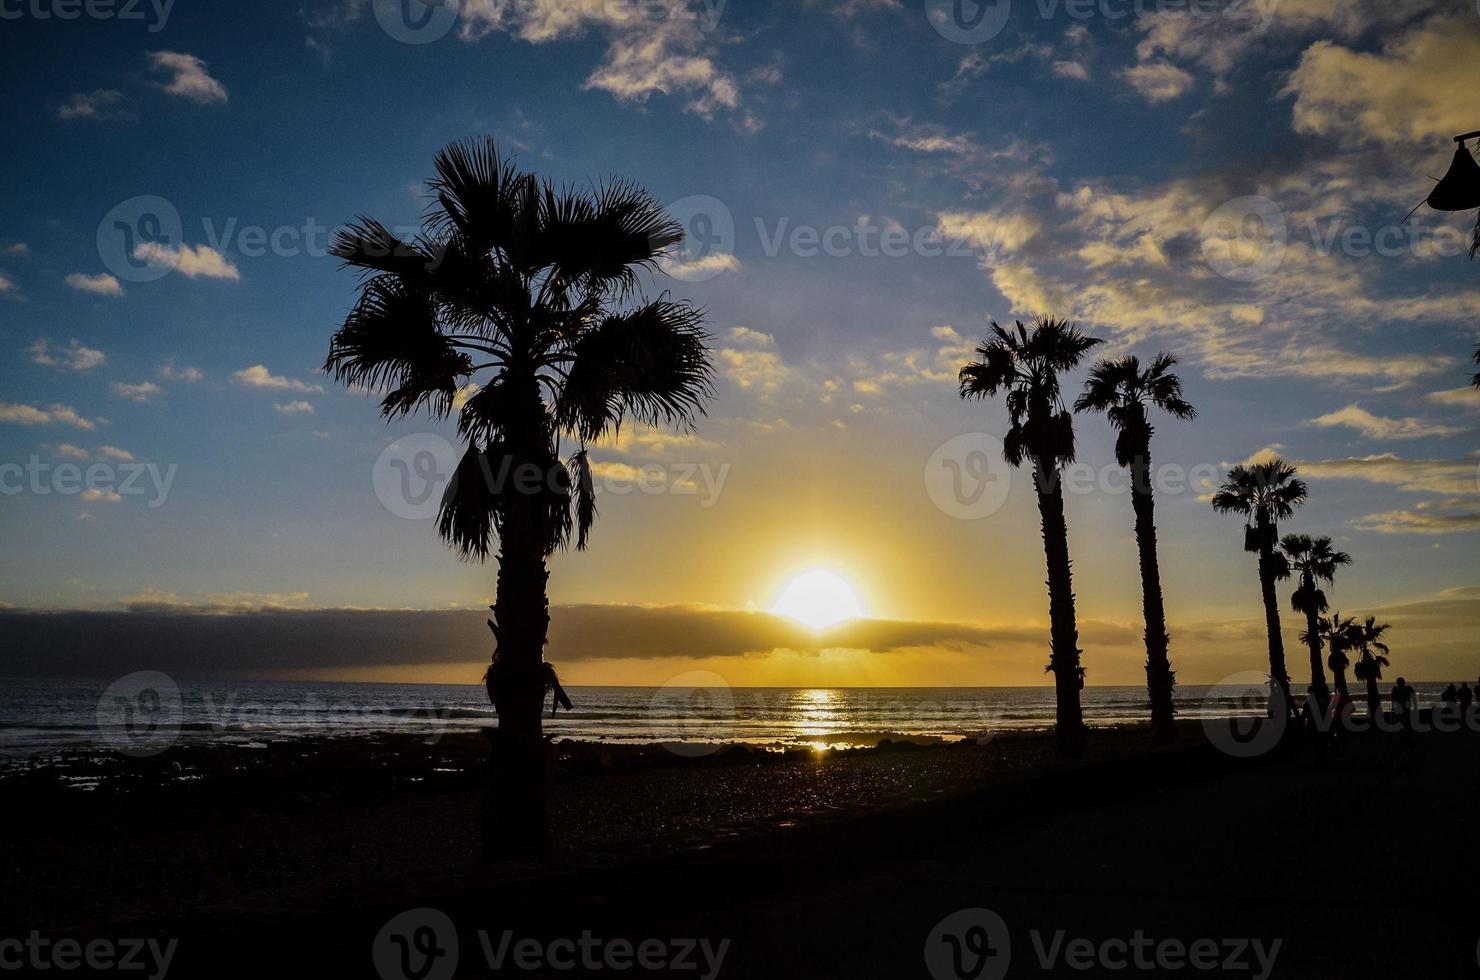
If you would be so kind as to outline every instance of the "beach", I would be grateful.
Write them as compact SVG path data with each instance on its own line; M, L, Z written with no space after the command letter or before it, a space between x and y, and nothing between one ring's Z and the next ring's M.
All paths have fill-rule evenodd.
M1049 739L1034 734L920 747L897 743L851 752L765 752L739 747L695 758L656 748L558 744L550 790L553 851L547 858L481 865L476 849L484 745L481 737L300 740L271 748L177 746L152 759L89 759L78 772L48 767L0 783L6 812L21 816L4 843L5 935L152 936L178 940L179 976L259 971L290 957L342 975L376 975L367 957L378 931L396 913L425 906L447 913L464 939L464 975L488 975L479 929L555 938L574 934L728 938L724 976L770 976L782 956L790 976L927 976L921 949L934 923L957 908L992 908L1015 929L1106 938L1141 930L1169 936L1281 939L1274 975L1329 975L1326 966L1383 961L1449 976L1474 969L1475 929L1456 900L1469 866L1477 742L1469 734L1420 736L1412 746L1381 733L1352 739L1326 760L1308 746L1249 760L1235 760L1205 744L1197 725L1184 725L1177 745L1152 750L1143 729L1099 731L1085 762L1056 763ZM1045 972L1025 931L1012 974ZM1382 945L1383 935L1405 936L1402 950Z

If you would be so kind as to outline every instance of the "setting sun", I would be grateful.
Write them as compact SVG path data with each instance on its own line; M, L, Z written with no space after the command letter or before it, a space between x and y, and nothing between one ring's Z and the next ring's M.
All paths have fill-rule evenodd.
M815 629L821 629L864 615L863 606L855 590L845 579L833 572L823 569L814 569L797 576L784 587L771 607L770 612L796 620Z

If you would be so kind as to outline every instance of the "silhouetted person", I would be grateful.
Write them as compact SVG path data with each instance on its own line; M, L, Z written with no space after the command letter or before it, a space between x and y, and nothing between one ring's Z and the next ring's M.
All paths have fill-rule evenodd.
M1440 708L1445 718L1454 717L1458 695L1457 690L1454 684L1450 682L1440 695L1441 706Z
M1396 721L1402 733L1404 741L1410 741L1412 733L1412 717L1414 692L1403 677L1398 677L1392 692L1393 713Z
M1467 683L1462 683L1457 692L1457 702L1461 721L1467 721L1473 701L1473 691Z

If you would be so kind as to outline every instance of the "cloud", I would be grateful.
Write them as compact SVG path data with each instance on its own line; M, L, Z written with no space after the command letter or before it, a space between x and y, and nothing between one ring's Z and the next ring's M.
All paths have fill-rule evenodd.
M1477 489L1477 471L1480 467L1480 459L1408 459L1389 453L1358 457L1298 462L1301 476L1314 479L1344 479L1391 487L1407 492L1453 495L1475 493Z
M64 458L76 460L85 460L89 458L88 452L84 449L68 443L62 443L55 446L53 450L57 456Z
M66 284L76 290L93 294L114 297L123 295L124 291L119 280L109 274L88 275L80 273L74 273L66 276Z
M1194 77L1188 72L1166 61L1161 61L1135 65L1122 71L1120 76L1152 105L1172 100L1187 92L1195 83Z
M8 277L0 272L0 294L10 292L16 289L16 284Z
M0 248L0 253L7 256L23 258L28 257L30 253L28 244L24 242L15 242Z
M168 381L176 381L186 383L195 383L203 380L205 374L195 367L187 367L177 368L172 359L161 366L158 373L161 378Z
M678 261L672 258L665 258L662 263L663 270L670 276L681 279L691 278L697 280L707 279L724 272L739 270L741 261L733 253L724 252L715 252L691 261Z
M686 110L707 118L722 109L736 109L740 103L740 90L734 77L716 63L709 53L718 40L709 10L696 11L683 0L667 0L658 4L572 3L567 0L534 0L514 5L497 0L463 0L461 38L473 42L492 33L503 32L532 44L576 40L594 31L606 40L605 57L584 82L585 89L603 91L624 102L643 102L655 95L674 95L687 98Z
M275 403L273 407L278 413L287 415L298 414L306 414L310 415L314 414L314 409L313 405L306 401L300 400L296 400L286 403Z
M1398 510L1366 515L1355 520L1352 525L1359 530L1383 534L1443 535L1480 530L1480 501L1446 501L1437 503L1423 503L1410 510Z
M0 402L0 424L38 425L43 424L63 424L87 431L91 431L97 429L97 423L81 416L69 406L58 404L52 404L43 410L29 405Z
M153 266L168 268L179 272L189 278L206 278L239 281L240 275L236 266L221 253L206 245L192 246L188 245L170 246L155 242L143 242L136 246L133 253L134 257Z
M197 56L178 52L161 51L148 53L152 69L157 72L171 74L170 81L163 86L165 92L199 105L224 104L228 101L228 94L223 85L209 74L206 63Z
M133 462L135 458L132 453L120 448L108 445L101 445L97 447L97 452L100 458L123 462Z
M1388 40L1379 52L1353 50L1329 40L1316 42L1302 56L1282 94L1293 97L1293 126L1298 132L1358 143L1368 141L1421 145L1439 141L1474 129L1474 66L1480 62L1480 22L1472 10L1452 18L1434 18Z
M155 397L163 393L163 389L158 385L152 382L144 382L135 384L116 382L110 387L114 394L120 397L139 403L146 403Z
M716 353L722 373L742 389L767 394L774 393L792 374L775 348L775 340L771 335L742 326L732 327L727 336L728 344L719 348Z
M272 375L264 365L259 364L235 372L232 377L240 383L249 387L310 393L322 393L323 387L294 379Z
M1311 423L1322 428L1343 427L1355 429L1369 438L1379 440L1400 440L1430 437L1445 437L1462 433L1464 429L1439 424L1412 417L1396 419L1379 417L1354 404L1313 419Z
M126 100L121 92L114 90L97 90L89 93L74 93L68 100L58 107L58 117L63 120L112 121L128 121L136 118L126 107Z
M1052 69L1054 76L1068 78L1085 81L1089 80L1089 72L1087 67L1083 62L1066 60L1053 61Z
M110 490L90 489L85 489L81 495L81 499L91 502L121 502L123 498L118 492Z
M84 346L74 338L65 349L53 348L48 340L39 339L28 349L32 356L33 362L39 365L55 367L76 372L86 372L106 364L107 360L106 355L101 351Z

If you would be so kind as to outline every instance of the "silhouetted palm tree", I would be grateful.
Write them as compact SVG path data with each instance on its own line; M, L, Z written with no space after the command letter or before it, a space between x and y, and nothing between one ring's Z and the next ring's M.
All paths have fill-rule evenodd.
M1471 382L1472 386L1480 388L1480 373L1472 374ZM1480 346L1477 346L1476 351L1472 357L1472 362L1480 366ZM1477 233L1477 243L1480 243L1480 233Z
M1374 721L1381 716L1381 701L1377 682L1382 678L1382 668L1390 665L1386 655L1390 652L1389 648L1381 639L1390 628L1390 624L1376 624L1375 617L1369 616L1363 623L1354 625L1350 631L1351 648L1359 652L1358 658L1353 668L1354 675L1360 680L1365 680L1369 715Z
M1349 617L1343 619L1337 611L1330 618L1322 617L1318 620L1317 626L1319 637L1328 651L1327 665L1332 672L1335 692L1344 696L1349 696L1349 690L1346 679L1346 672L1350 665L1348 651L1351 647L1353 619ZM1308 633L1302 633L1300 639L1304 642L1309 643Z
M1118 434L1115 448L1117 461L1130 470L1132 502L1142 588L1145 631L1147 688L1151 706L1153 740L1166 743L1174 737L1173 691L1176 679L1169 660L1164 606L1159 569L1150 468L1150 444L1154 429L1148 417L1148 408L1156 407L1181 420L1194 419L1195 408L1183 398L1181 380L1170 370L1178 361L1171 354L1161 353L1145 369L1135 355L1096 363L1074 410L1104 412Z
M1327 685L1321 657L1323 642L1318 620L1329 608L1328 600L1319 583L1333 584L1337 568L1350 564L1353 559L1346 553L1334 550L1330 537L1313 538L1303 534L1285 535L1281 543L1281 550L1291 572L1297 577L1299 585L1291 598L1293 610L1305 614L1307 627L1302 637L1309 650L1313 693L1323 710L1330 700L1330 690Z
M1056 676L1056 745L1061 756L1081 756L1087 747L1080 702L1084 673L1080 660L1061 477L1061 469L1075 458L1073 420L1061 397L1060 374L1073 369L1100 340L1087 336L1063 319L1041 318L1029 329L1018 321L1015 332L991 323L992 334L975 350L980 359L967 364L960 371L961 397L981 399L1004 393L1010 421L1003 448L1004 458L1015 467L1031 460L1047 564L1050 606L1051 658L1047 669Z
M1264 462L1234 466L1212 500L1212 506L1217 512L1241 514L1253 522L1245 526L1245 550L1258 554L1258 570L1265 611L1270 665L1271 711L1275 708L1275 696L1283 697L1285 710L1291 706L1289 679L1286 667L1275 583L1288 577L1289 569L1283 555L1274 548L1278 537L1278 521L1288 518L1307 499L1306 485L1295 477L1296 469L1281 459L1275 458Z
M683 230L645 190L620 181L584 189L560 188L517 169L489 137L450 145L436 155L429 210L421 233L406 241L369 217L336 234L332 252L366 276L357 302L332 340L326 366L338 381L382 392L381 413L389 420L420 410L444 419L462 402L457 425L468 446L442 498L438 530L465 559L484 561L498 539L493 655L484 682L498 716L484 844L490 851L520 853L544 847L544 751L540 708L553 676L542 659L548 629L547 558L572 542L583 549L596 511L586 444L616 429L625 416L647 423L688 424L703 412L713 378L700 311L681 301L643 299L637 292L639 274L682 238ZM562 462L561 437L573 440L576 450Z

